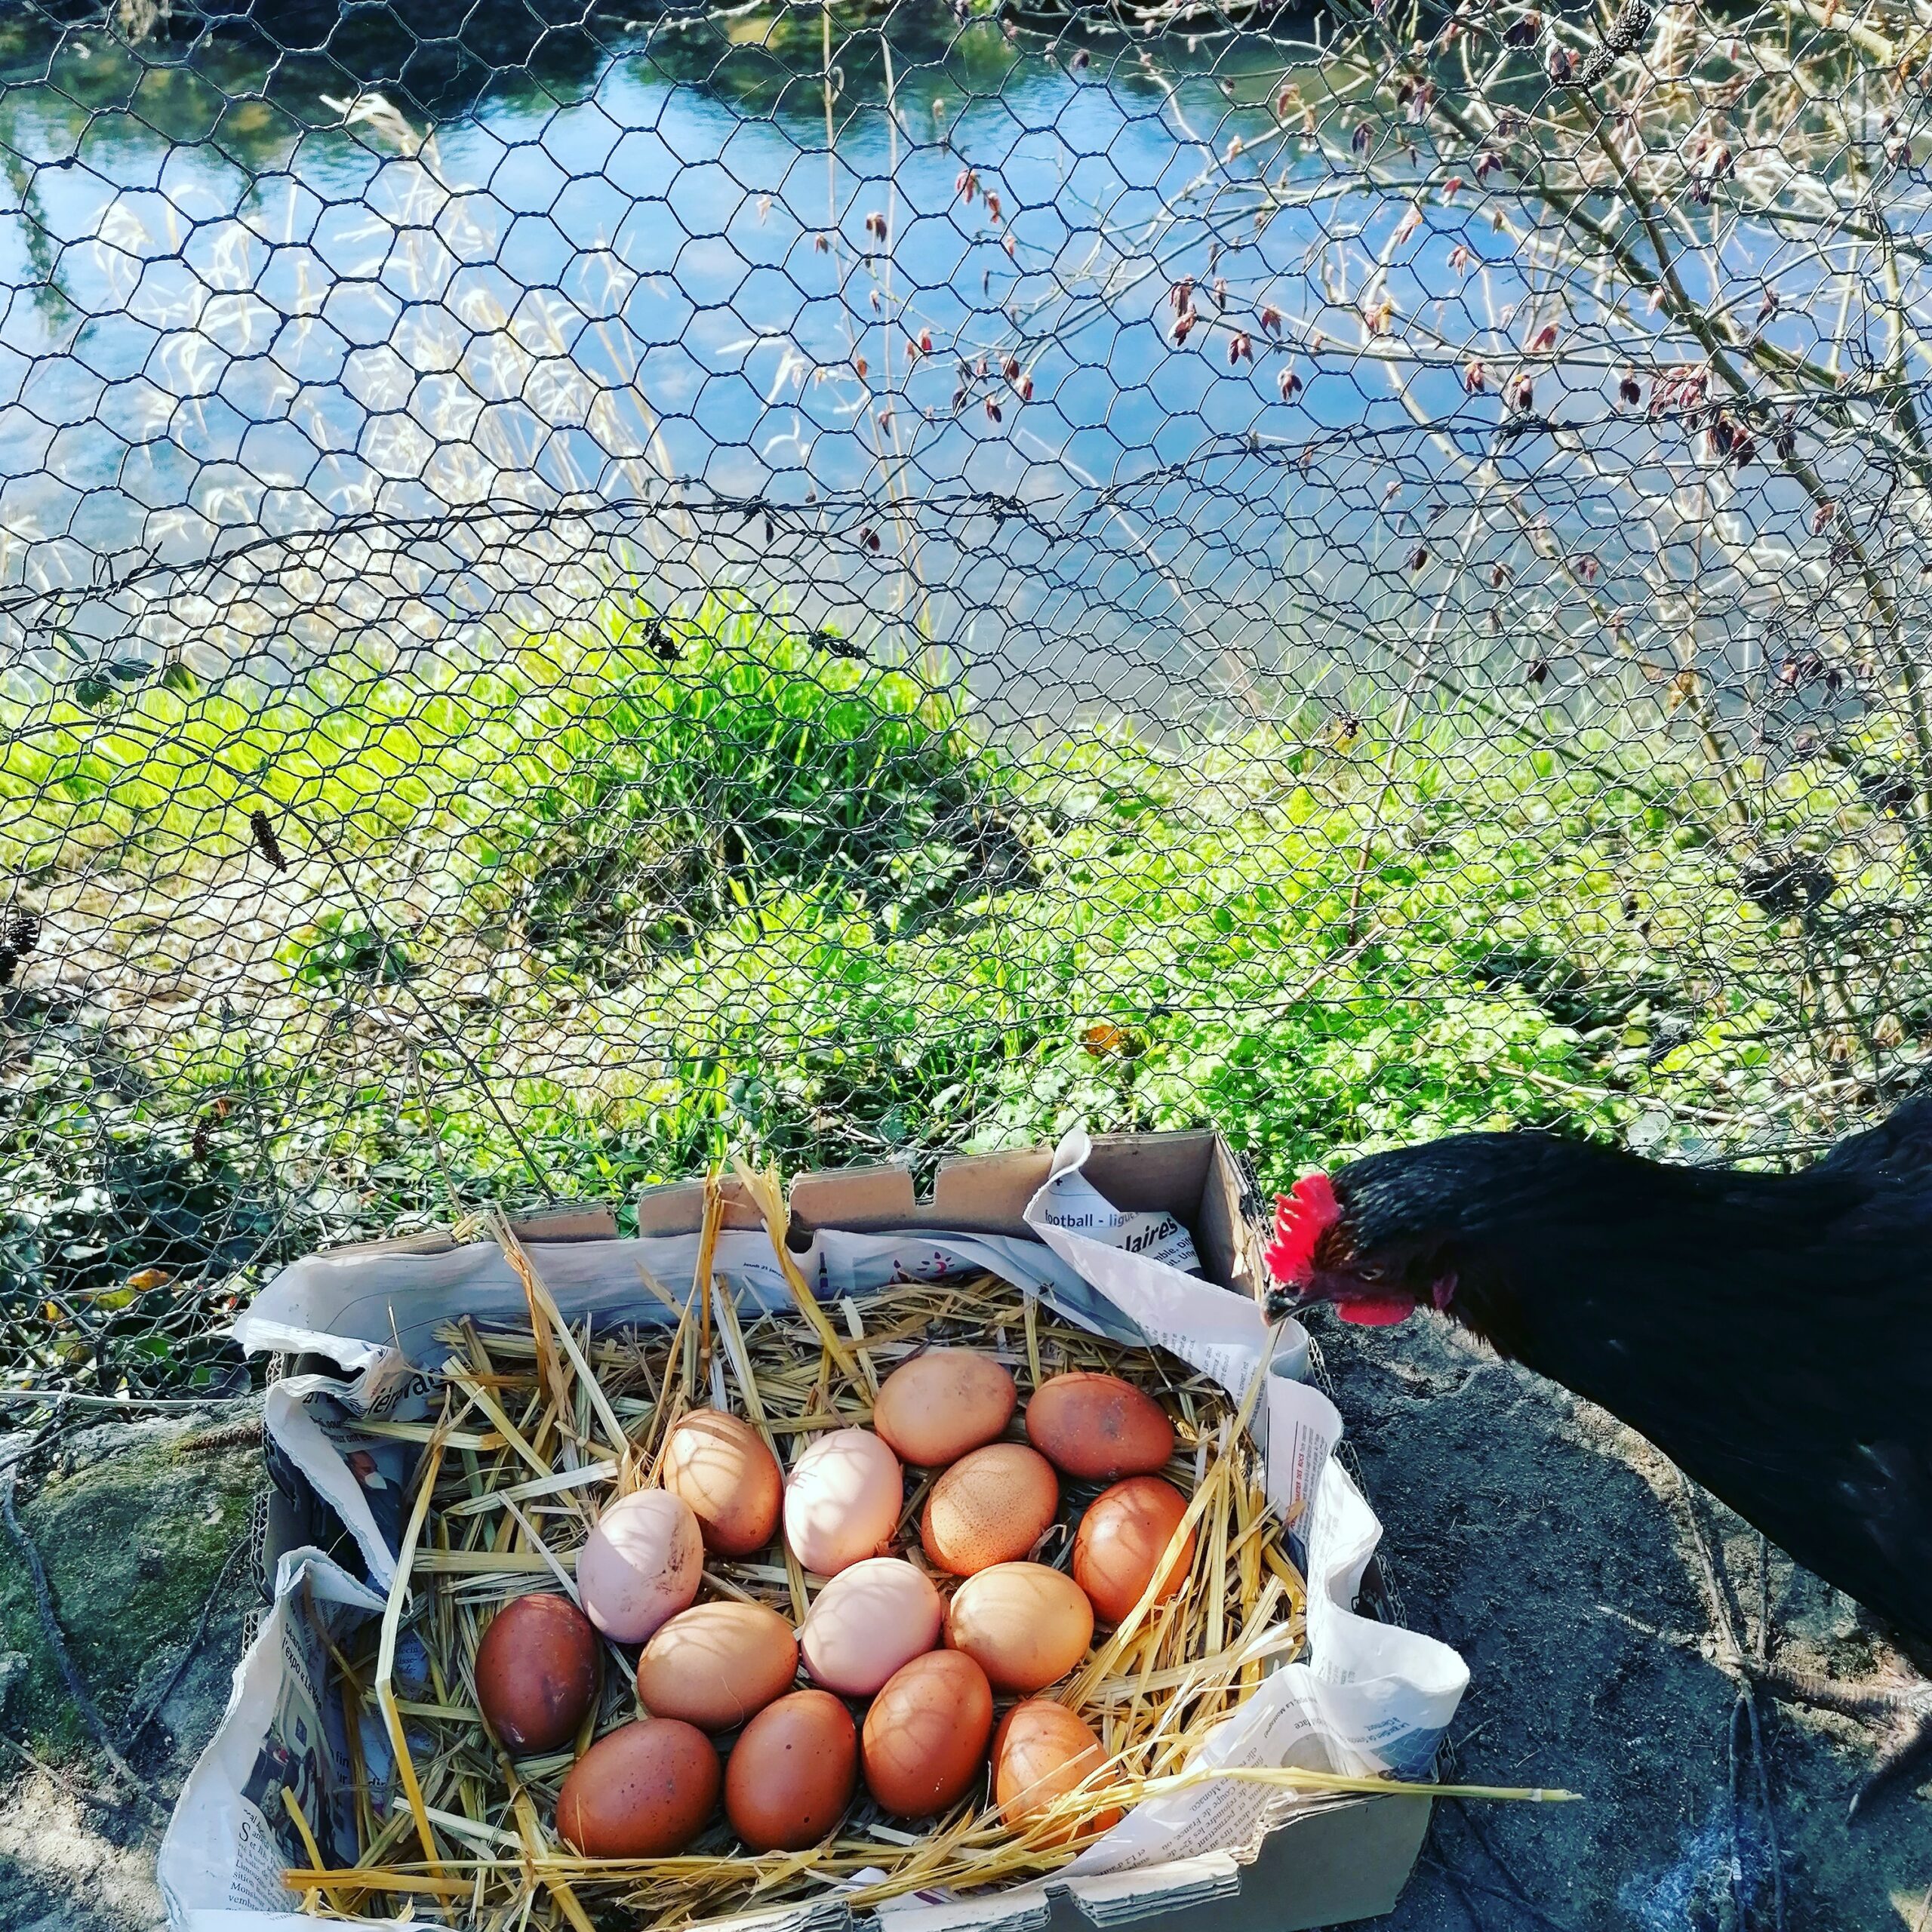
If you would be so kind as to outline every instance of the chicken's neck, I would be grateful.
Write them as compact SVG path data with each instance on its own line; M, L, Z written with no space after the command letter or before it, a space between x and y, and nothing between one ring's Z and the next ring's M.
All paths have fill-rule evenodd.
M1629 1406L1650 1396L1667 1410L1731 1363L1761 1358L1765 1323L1802 1306L1818 1260L1792 1215L1793 1199L1755 1186L1714 1189L1709 1197L1687 1201L1681 1195L1647 1214L1638 1202L1620 1214L1528 1215L1461 1254L1447 1313L1502 1353L1644 1426Z

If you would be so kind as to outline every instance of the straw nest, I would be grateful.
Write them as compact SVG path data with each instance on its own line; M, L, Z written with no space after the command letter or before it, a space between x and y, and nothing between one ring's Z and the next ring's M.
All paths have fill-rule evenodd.
M1256 1387L1241 1401L1163 1352L1119 1347L1059 1321L1034 1298L993 1276L895 1286L865 1301L820 1308L776 1241L795 1298L789 1309L742 1318L732 1290L710 1267L722 1206L712 1189L694 1281L681 1294L645 1277L640 1289L665 1303L666 1326L592 1332L589 1321L568 1324L507 1226L495 1230L527 1291L530 1321L512 1333L463 1323L444 1330L439 1411L426 1423L374 1424L375 1432L422 1444L394 1586L383 1619L346 1647L321 1626L349 1740L358 1857L352 1867L330 1865L293 1796L284 1798L309 1861L285 1875L308 1910L325 1915L441 1917L478 1927L673 1926L838 1895L856 1912L912 1890L964 1892L1033 1880L1073 1859L1113 1809L1194 1783L1189 1761L1204 1734L1304 1642L1305 1589L1263 1492L1260 1463L1246 1426ZM720 1818L681 1856L614 1862L577 1856L555 1832L555 1802L563 1776L594 1738L637 1715L633 1653L610 1646L602 1700L568 1750L512 1763L479 1715L473 1675L478 1640L503 1604L531 1589L574 1591L576 1552L611 1497L654 1482L662 1446L680 1415L694 1407L724 1408L749 1421L788 1467L811 1433L867 1421L879 1380L915 1351L943 1342L997 1353L1026 1396L1044 1379L1070 1367L1104 1369L1154 1393L1174 1423L1177 1451L1165 1475L1189 1497L1195 1554L1177 1590L1155 1605L1155 1586L1051 1695L1075 1709L1103 1740L1107 1761L1084 1785L1019 1830L1006 1827L983 1789L921 1832L888 1818L863 1792L830 1838L804 1853L750 1854ZM802 1571L783 1540L746 1561L708 1559L700 1598L761 1602L801 1624L820 1580ZM358 1742L374 1718L396 1757L392 1801L379 1809ZM1076 1516L1100 1485L1072 1484L1037 1560L1065 1564ZM1389 1783L1284 1770L1241 1774L1298 1790L1392 1790ZM923 1565L916 1527L930 1478L910 1472L896 1546ZM784 1226L775 1177L749 1176L768 1226ZM412 1667L398 1689L398 1647L413 1637L407 1653Z

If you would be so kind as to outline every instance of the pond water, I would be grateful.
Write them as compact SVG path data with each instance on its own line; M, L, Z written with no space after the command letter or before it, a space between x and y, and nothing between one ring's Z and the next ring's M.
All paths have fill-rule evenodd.
M128 46L99 29L8 26L0 132L14 205L0 220L0 280L10 298L0 369L0 601L14 660L50 669L108 652L287 670L322 651L444 645L479 617L533 622L580 613L602 583L631 575L674 608L724 586L957 672L1026 715L1091 706L1157 715L1168 694L1252 711L1310 640L1355 656L1429 611L1402 560L1456 505L1407 401L1380 364L1306 352L1311 314L1327 304L1352 321L1372 226L1407 201L1351 187L1297 131L1349 78L1324 69L1312 22L1212 35L1014 26L921 2L884 13L764 6L580 20L545 34L521 0L472 9L458 41L386 8L286 13L272 43L251 21ZM1460 217L1423 235L1412 275L1481 237ZM1198 325L1177 346L1171 288L1196 277ZM1487 443L1494 408L1436 435Z

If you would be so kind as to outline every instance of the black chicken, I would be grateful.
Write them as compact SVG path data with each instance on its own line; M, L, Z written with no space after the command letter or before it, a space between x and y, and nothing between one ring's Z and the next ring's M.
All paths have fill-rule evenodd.
M1324 1301L1355 1322L1392 1323L1432 1306L1512 1358L1621 1417L1800 1562L1914 1638L1932 1641L1932 1099L1916 1099L1801 1172L1785 1174L1664 1166L1623 1152L1536 1133L1472 1134L1367 1158L1303 1181L1278 1204L1270 1312ZM1772 1690L1850 1712L1918 1718L1920 1727L1882 1764L1873 1786L1932 1755L1932 1692L1839 1686L1770 1671Z

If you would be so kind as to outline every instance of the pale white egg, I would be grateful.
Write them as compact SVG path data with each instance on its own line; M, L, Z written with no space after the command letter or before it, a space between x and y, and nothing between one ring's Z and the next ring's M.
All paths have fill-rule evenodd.
M796 1463L786 1486L783 1515L786 1543L806 1570L829 1577L878 1553L887 1545L897 1525L903 1499L903 1472L897 1457L878 1436L866 1429L848 1428L817 1438Z
M606 1509L591 1531L578 1557L577 1577L584 1611L599 1630L620 1643L641 1643L674 1615L694 1602L703 1577L703 1545L697 1518L685 1502L663 1490L642 1490L619 1498Z

